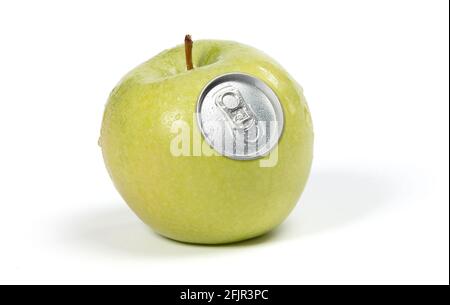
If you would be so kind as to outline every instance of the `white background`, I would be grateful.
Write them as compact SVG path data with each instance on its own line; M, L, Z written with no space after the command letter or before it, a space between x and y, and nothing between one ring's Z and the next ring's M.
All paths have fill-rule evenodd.
M397 284L412 283L449 284L449 79L448 0L405 1L185 1L1 1L0 13L0 283L147 283L151 284L246 283L314 283ZM278 60L304 87L314 119L316 136L314 167L308 186L296 209L280 228L268 236L236 245L207 247L176 243L157 236L132 214L114 188L106 172L97 142L104 105L111 89L127 71L163 50L183 42L184 33L191 33L194 39L225 39L239 41L259 48Z

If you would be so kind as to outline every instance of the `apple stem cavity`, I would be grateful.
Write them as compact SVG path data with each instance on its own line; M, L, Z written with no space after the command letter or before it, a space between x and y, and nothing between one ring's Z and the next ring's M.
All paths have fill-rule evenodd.
M193 69L194 68L192 58L192 54L193 42L191 36L192 35L186 35L185 38L185 50L186 62L186 66L188 71Z

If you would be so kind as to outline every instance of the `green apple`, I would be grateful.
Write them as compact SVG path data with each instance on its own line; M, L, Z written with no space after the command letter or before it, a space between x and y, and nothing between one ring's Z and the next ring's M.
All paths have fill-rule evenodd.
M190 243L215 244L235 242L256 237L270 231L282 223L296 205L305 186L311 167L313 151L313 129L310 113L301 88L295 80L275 61L263 53L251 47L230 41L204 40L195 42L192 53L193 69L186 69L185 48L181 45L163 52L129 72L111 92L105 111L101 132L100 143L107 169L118 191L138 217L160 234L169 238ZM233 160L223 156L174 156L169 148L175 136L171 127L175 121L185 121L190 128L190 132L199 136L199 128L192 119L196 112L197 101L203 88L214 78L232 72L244 73L262 80L275 92L283 107L285 122L283 134L278 144L278 159L276 165L269 167L261 167L261 160Z

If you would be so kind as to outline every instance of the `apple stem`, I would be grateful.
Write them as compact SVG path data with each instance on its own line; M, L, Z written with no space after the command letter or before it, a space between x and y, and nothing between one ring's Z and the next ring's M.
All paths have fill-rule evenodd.
M186 64L187 70L191 70L194 68L192 58L192 53L193 43L192 39L190 35L186 35L185 38L185 48Z

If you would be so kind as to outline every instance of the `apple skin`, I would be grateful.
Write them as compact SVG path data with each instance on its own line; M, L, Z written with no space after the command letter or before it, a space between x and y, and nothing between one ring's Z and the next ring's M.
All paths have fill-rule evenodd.
M184 49L182 45L163 52L129 72L112 91L106 107L99 141L107 169L118 191L138 217L161 235L183 242L205 244L217 244L241 241L262 235L282 223L296 205L307 181L311 166L313 153L313 129L310 113L301 87L280 65L263 53L251 47L231 41L204 40L194 42L193 54L194 70L186 71ZM234 72L245 73L257 77L269 85L279 98L284 110L285 121L284 132L278 145L278 163L273 167L260 167L260 160L238 161L221 156L205 157L174 157L170 152L170 143L177 134L171 133L172 122L182 119L189 124L192 132L201 133L193 120L200 92L210 81L220 75Z

